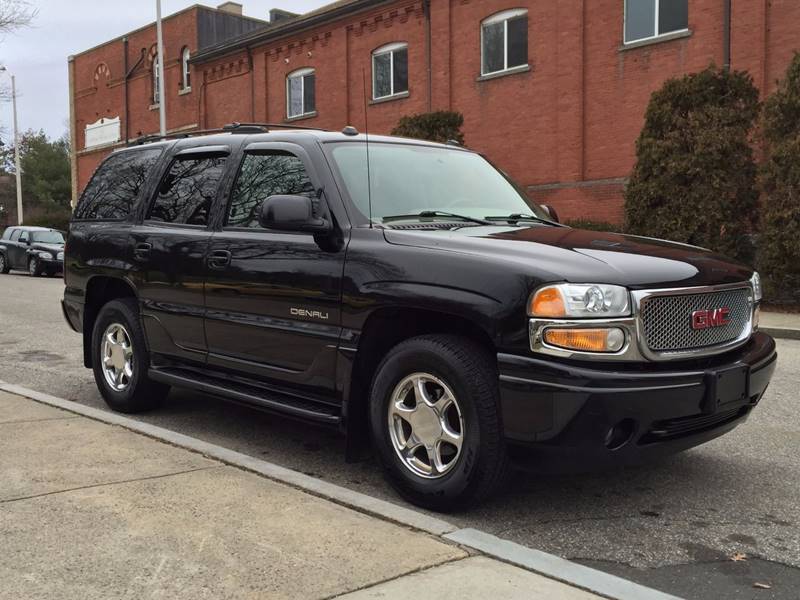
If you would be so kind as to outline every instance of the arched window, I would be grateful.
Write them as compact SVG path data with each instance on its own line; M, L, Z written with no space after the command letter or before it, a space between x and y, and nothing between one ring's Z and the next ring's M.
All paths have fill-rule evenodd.
M159 64L160 58L158 54L153 57L152 66L153 102L154 105L158 105L160 101L159 88L160 79L159 72Z
M377 100L408 93L408 45L404 43L392 43L375 50L372 56L373 78L373 99Z
M187 91L191 90L191 71L189 62L191 53L189 47L184 47L181 54L181 71L182 75L181 84L182 91Z
M294 118L313 115L316 111L315 94L315 70L311 68L305 68L290 73L287 77L287 114L288 118Z
M513 9L496 14L484 20L481 27L482 63L482 75L489 75L522 68L528 66L528 11L524 9Z

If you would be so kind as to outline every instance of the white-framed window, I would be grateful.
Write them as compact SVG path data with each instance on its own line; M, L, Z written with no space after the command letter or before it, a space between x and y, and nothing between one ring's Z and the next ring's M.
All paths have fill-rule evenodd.
M152 64L152 77L153 93L152 97L153 101L153 105L158 105L160 101L159 88L159 61L160 59L158 54L156 54L153 59Z
M305 68L290 73L287 77L287 114L288 118L293 118L300 117L316 113L315 74L315 70L311 68Z
M404 43L393 43L380 47L374 51L372 56L373 78L373 99L377 100L407 93L409 89L408 84L408 45Z
M624 0L624 43L630 43L652 39L671 33L688 31L688 0Z
M498 13L484 20L481 25L482 71L482 75L488 75L499 73L528 65L528 11L524 9L514 9Z
M182 90L187 91L191 89L191 70L189 61L191 53L189 47L184 47L181 54L181 64L182 72L181 86Z

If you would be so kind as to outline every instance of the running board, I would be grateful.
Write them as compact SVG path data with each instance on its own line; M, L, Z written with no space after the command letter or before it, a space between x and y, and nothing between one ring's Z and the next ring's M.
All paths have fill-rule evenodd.
M341 417L338 408L301 398L226 379L222 380L211 376L177 368L149 368L148 377L154 381L181 388L187 388L250 405L256 407L297 417L305 420L334 425L341 423Z

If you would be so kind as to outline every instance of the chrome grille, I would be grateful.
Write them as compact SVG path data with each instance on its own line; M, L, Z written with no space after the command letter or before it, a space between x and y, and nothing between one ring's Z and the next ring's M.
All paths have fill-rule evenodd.
M641 302L640 316L644 341L649 350L657 353L686 351L712 347L730 343L740 338L750 326L752 307L752 293L749 287L703 293L672 295L652 295ZM730 309L730 321L728 325L697 330L692 328L692 312L700 310L711 310L726 307Z

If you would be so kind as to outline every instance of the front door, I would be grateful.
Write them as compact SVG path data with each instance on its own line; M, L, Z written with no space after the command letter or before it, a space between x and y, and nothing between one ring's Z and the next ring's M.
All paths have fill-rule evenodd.
M336 350L340 329L340 305L341 283L345 251L343 247L333 248L309 234L282 232L262 228L258 221L258 208L266 197L280 194L319 196L320 185L307 154L298 145L283 143L258 143L246 148L226 209L221 230L213 234L209 254L206 288L206 331L210 365L264 380L280 386L302 388L306 392L328 394L334 389Z
M211 235L209 221L221 184L229 154L228 147L200 147L178 153L170 162L148 207L142 224L132 228L133 261L138 268L134 274L140 298L143 321L153 359L157 363L167 357L201 364L205 361L207 349L203 326L204 314L204 297L205 259Z
M10 259L9 263L13 269L24 270L28 270L28 251L31 241L31 233L26 230L20 230L14 234L20 236L15 240L12 234L12 242L9 246L8 250Z

